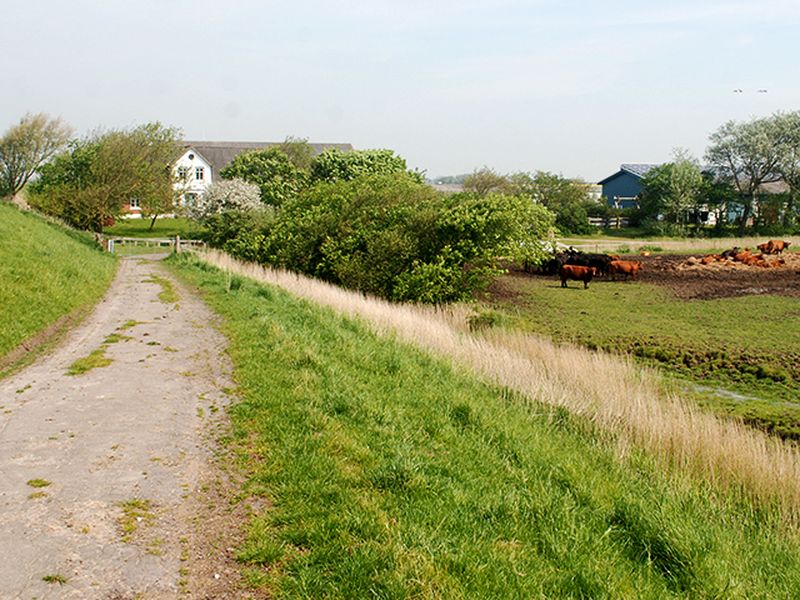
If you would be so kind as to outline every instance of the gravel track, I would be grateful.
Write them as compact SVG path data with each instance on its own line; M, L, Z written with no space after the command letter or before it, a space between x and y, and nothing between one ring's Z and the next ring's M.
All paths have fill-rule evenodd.
M49 355L0 383L0 557L0 599L153 599L187 597L180 592L203 586L187 581L186 561L198 532L192 530L198 520L191 498L212 461L213 444L210 425L219 420L226 397L222 390L229 386L224 338L213 326L215 317L201 301L180 287L154 257L122 259L118 273L108 292L91 316ZM66 374L71 364L104 347L111 364L76 375ZM164 285L152 276L172 281L180 297L175 303L158 299ZM130 339L107 339L115 333Z

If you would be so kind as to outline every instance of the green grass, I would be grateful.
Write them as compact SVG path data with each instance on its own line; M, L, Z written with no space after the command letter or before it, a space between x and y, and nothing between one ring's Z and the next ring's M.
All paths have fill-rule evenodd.
M122 512L121 517L117 520L122 533L122 540L127 543L131 542L140 525L143 524L148 527L153 525L155 521L155 516L152 503L149 499L134 498L121 502L118 505Z
M104 355L108 345L104 344L102 346L88 355L88 356L78 359L69 366L66 373L71 376L78 376L96 368L102 368L108 366L114 361Z
M372 334L365 326L245 279L233 290L225 275L188 258L172 258L174 269L199 289L222 318L238 387L238 400L230 409L233 430L229 441L249 477L240 497L265 497L268 508L254 514L237 553L249 582L276 598L628 598L714 597L739 598L796 597L800 592L800 548L794 534L779 523L775 515L704 484L666 476L649 457L631 449L622 459L613 439L595 434L584 422L475 379L414 348Z
M35 478L27 481L27 485L31 487L37 488L41 488L46 487L51 485L51 482L47 480L39 478Z
M737 415L758 426L787 437L800 438L800 339L800 312L796 298L764 295L696 301L678 300L665 289L651 284L595 281L589 289L561 289L556 279L539 277L506 277L503 283L514 294L483 308L495 321L508 328L546 335L559 342L580 344L595 349L618 353L627 353L648 364L660 367L669 375L708 387L718 386L756 399L728 397L695 389L693 385L681 386L703 404L723 414Z
M148 279L144 280L145 283L153 283L159 285L161 288L161 292L159 292L158 297L162 303L169 304L177 302L180 298L172 282L168 279L155 275L150 275Z
M49 574L42 577L42 581L51 584L58 583L56 584L63 585L68 582L68 578L60 574Z
M114 258L100 250L90 236L49 223L33 214L23 212L10 205L0 202L0 298L2 317L0 324L0 358L22 343L66 315L93 305L103 294L114 276L116 265Z
M165 238L179 236L183 239L197 239L203 232L203 228L195 221L185 218L158 218L155 224L153 230L149 230L151 219L136 219L120 220L112 227L104 229L104 234L110 236L150 238Z

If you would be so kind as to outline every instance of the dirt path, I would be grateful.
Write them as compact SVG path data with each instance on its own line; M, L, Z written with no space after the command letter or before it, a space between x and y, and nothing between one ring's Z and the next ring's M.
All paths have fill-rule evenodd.
M225 401L225 339L212 327L213 316L203 303L180 288L154 259L124 259L109 292L90 317L55 352L0 384L0 597L28 599L72 598L113 600L176 598L187 588L185 561L192 553L190 523L196 522L189 499L210 459L208 425ZM104 348L95 358L107 357L112 363L75 375L66 374L73 362ZM158 295L174 285L180 299Z

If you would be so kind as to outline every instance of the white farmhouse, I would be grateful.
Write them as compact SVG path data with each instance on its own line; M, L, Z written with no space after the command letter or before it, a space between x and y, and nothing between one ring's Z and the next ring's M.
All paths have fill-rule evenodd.
M183 141L183 153L174 163L175 186L181 197L182 204L203 194L206 188L219 178L219 172L241 153L256 150L261 150L280 145L282 142L231 142L209 141ZM345 152L354 150L351 143L310 143L314 156L332 148ZM140 216L141 208L137 200L132 200L126 211L130 217Z

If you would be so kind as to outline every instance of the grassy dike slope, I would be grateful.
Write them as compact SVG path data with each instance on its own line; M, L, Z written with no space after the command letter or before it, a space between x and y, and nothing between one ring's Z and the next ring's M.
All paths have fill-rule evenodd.
M98 249L90 236L49 223L34 214L21 211L7 203L0 203L0 322L0 360L14 349L63 317L95 303L107 288L114 274L116 266L114 258ZM5 365L0 361L0 375Z
M232 442L250 476L243 496L262 496L270 507L254 515L238 553L250 581L278 598L649 598L694 597L760 598L800 596L800 551L795 532L782 524L777 516L689 478L667 477L646 454L631 450L622 457L612 435L598 436L584 421L483 383L410 346L371 333L366 326L283 293L185 258L173 262L176 272L198 288L223 318L241 398L230 409L233 426Z

